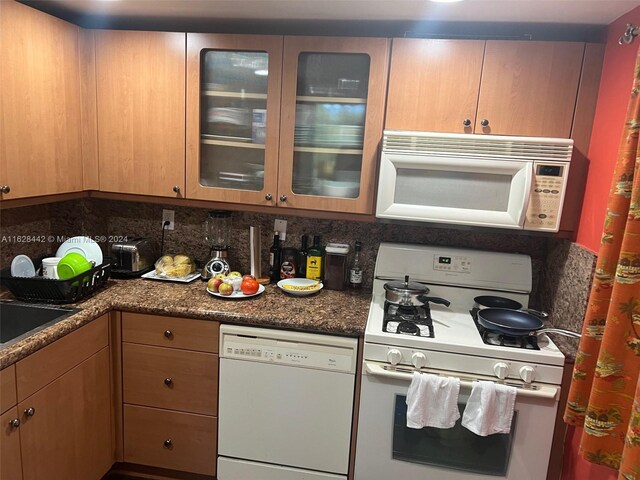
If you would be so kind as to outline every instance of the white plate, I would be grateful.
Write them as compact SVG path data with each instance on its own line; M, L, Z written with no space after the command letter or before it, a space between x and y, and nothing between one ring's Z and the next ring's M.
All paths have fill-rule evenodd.
M98 244L90 238L82 236L76 236L78 237L73 237L64 242L58 249L55 256L58 257L64 257L67 253L74 252L81 254L88 260L94 263L94 266L102 265L103 261L103 254Z
M276 284L281 290L288 294L296 296L306 296L311 295L319 291L323 288L322 282L310 279L300 278L292 278L288 279L281 280ZM290 285L302 287L308 286L317 284L317 288L310 290L290 290L285 288L284 289L285 285Z
M265 291L265 287L260 284L258 291L254 294L246 295L239 291L235 291L230 295L222 295L218 293L214 292L207 288L207 292L211 295L217 297L227 299L245 299L260 295Z
M154 280L174 282L181 283L189 283L196 279L200 277L201 273L197 271L188 275L189 276L179 278L169 277L158 275L155 270L146 273L141 276L141 278L149 279Z
M36 273L35 267L32 261L28 256L24 255L17 255L13 260L11 264L11 275L14 277L34 277Z

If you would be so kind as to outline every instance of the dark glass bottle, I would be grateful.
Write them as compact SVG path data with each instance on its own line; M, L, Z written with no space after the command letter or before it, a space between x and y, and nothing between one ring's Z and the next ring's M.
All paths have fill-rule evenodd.
M361 264L360 254L361 250L361 242L357 241L355 243L355 250L353 258L349 268L349 286L353 289L361 289L363 280L363 272Z
M320 244L320 235L314 235L313 245L308 250L307 255L306 274L306 278L322 281L323 277L323 265L324 259L323 254L323 250Z
M276 282L280 280L280 270L281 250L280 245L279 232L275 232L274 235L273 245L271 246L269 256L269 276L272 281Z
M306 269L308 241L306 234L301 236L301 246L297 256L297 265L298 269L297 272L297 276L301 278L306 278Z

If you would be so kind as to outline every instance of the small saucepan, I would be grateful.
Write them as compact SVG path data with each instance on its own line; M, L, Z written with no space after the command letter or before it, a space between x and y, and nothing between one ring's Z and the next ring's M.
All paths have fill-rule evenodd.
M406 275L404 281L393 281L385 283L384 287L385 291L385 300L393 304L405 306L421 306L425 303L420 299L429 293L429 288L425 285L421 283L408 281L410 276Z
M501 308L486 308L477 312L478 321L480 325L490 330L510 336L522 336L529 335L536 336L542 333L550 332L572 337L580 338L581 334L568 330L553 328L543 328L544 324L541 318L524 311Z
M502 308L527 312L541 318L548 318L548 313L527 308L523 308L522 304L514 300L508 298L497 296L488 296L479 296L474 298L474 309L482 310L489 308Z

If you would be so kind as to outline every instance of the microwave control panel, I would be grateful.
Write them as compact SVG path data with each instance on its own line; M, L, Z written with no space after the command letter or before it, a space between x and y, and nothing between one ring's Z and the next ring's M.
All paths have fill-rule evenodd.
M531 191L524 228L526 230L558 231L565 193L569 167L569 163L561 162L534 162L534 171Z

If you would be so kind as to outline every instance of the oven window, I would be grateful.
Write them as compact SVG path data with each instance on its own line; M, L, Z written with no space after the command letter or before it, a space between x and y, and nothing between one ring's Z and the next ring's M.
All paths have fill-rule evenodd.
M513 176L506 174L494 174L471 172L459 172L453 171L397 168L394 203L422 206L454 208L504 212L508 210L509 201ZM465 192L459 196L458 192Z
M460 419L452 429L442 429L427 427L419 430L406 428L406 395L396 395L393 438L393 458L397 460L432 465L445 468L496 476L505 476L507 471L515 431L517 412L515 413L510 434L497 434L481 437L461 426ZM459 404L460 412L464 409L466 398Z

